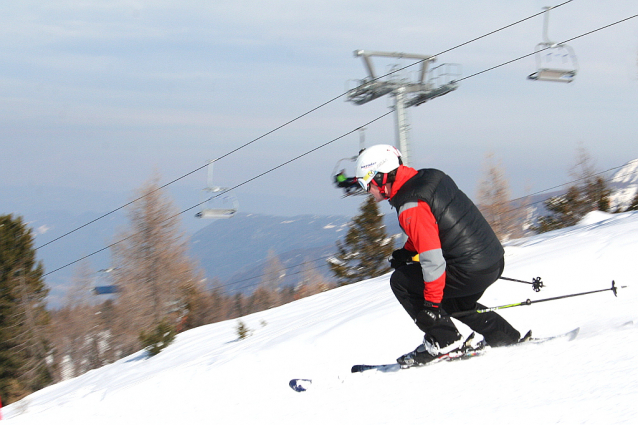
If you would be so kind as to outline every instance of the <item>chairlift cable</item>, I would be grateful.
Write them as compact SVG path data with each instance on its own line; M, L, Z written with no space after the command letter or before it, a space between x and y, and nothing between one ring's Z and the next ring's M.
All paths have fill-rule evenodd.
M546 12L542 11L528 17L515 22L495 30L453 47L438 53L433 56L439 56L445 53L447 53L458 48L469 44L473 42L494 34L503 30L514 26L536 17ZM552 7L554 9L562 6L574 0L569 0L562 3ZM411 66L415 64L409 65Z
M592 177L598 176L605 173L625 167L627 163L619 166L613 167L608 169L594 174L590 176L583 177L578 179L545 189L534 193L509 200L505 202L494 204L497 206L504 204L509 204L530 197L559 188L579 182L587 178ZM521 206L513 208L504 212L504 213L508 213L514 211L533 205L540 203L545 202L545 200L541 200ZM621 177L629 176L638 173L638 170L637 170L624 174Z
M291 163L334 142L343 138L357 131L360 127L357 128L318 146L283 163L257 175L241 183L229 188L223 192L204 201L190 207L163 220L160 224L170 220L182 214L200 206L205 203L218 197L230 191L242 186ZM142 232L137 232L110 244L98 250L88 254L80 258L55 269L42 275L44 277L81 261L107 249L125 241ZM369 125L393 113L393 111L389 111L368 122L363 125Z
M167 220L181 214L189 211L201 205L237 188L242 186L266 175L293 162L343 138L357 131L362 126L360 126L348 132L299 155L280 164L245 181L227 189L223 192L180 212L167 219ZM369 125L393 113L393 111L391 110L367 122L364 126Z
M342 135L316 147L260 174L252 178L232 187L225 191L219 194L182 211L166 219L166 221L202 205L204 203L255 180L326 146L355 132L360 128L371 124L394 112L391 110L364 124ZM84 256L80 258L55 269L43 275L44 277L58 271L105 250L126 240L134 235L130 236ZM604 26L566 40L563 43L583 37L632 19L638 17L638 14L636 14ZM473 74L456 81L458 82L471 78L530 56L537 52L534 52L503 63ZM281 128L286 124L284 124L228 153L218 158L221 159ZM290 123L300 118L342 96L343 94L330 101L326 102L320 106L313 109L288 122ZM207 166L207 164L183 176L189 175ZM67 233L66 235L72 233L89 224L89 223ZM104 217L124 207L122 206L112 212L105 214L100 218ZM165 187L182 178L181 177L161 187ZM127 204L128 205L148 195L147 194ZM97 221L97 218L90 223ZM59 240L62 236L54 240Z
M525 58L532 56L538 53L546 50L551 49L551 47L547 47L531 53L530 53L508 61L504 62L500 64L475 73L455 81L458 82L468 79L493 70L512 63ZM571 38L565 40L555 44L560 45L587 36L602 30L624 22L634 18L638 17L638 13L615 22L611 23L590 31Z
M79 259L43 275L43 277L58 271L94 255L129 239L135 235L131 235L113 243L99 250L89 254ZM532 196L570 184L583 180L583 178L576 180L539 191L532 194L513 199L507 202L512 202ZM601 172L595 174L593 176L603 174L623 167L627 164L624 164L619 166L613 167ZM307 261L299 264L282 269L283 270L291 268L332 256L332 255L325 257L321 257L316 260ZM263 276L264 275L260 275L241 280L236 282L230 282L233 283L238 283ZM632 175L638 173L638 170L622 175L625 176ZM515 211L524 207L518 207L507 211L508 212ZM326 264L309 269L312 270L326 266ZM539 201L528 205L531 205L539 203L544 201ZM192 209L199 205L195 205ZM174 218L177 214L170 218ZM186 210L182 212L189 211Z
M65 237L107 216L127 207L128 206L170 185L190 175L207 167L208 163L183 175L159 187L154 190L143 195L129 202L86 223L74 229L69 231L62 235L48 242L34 248L36 251Z
M125 208L151 194L191 175L205 168L209 165L210 161L205 164L159 187L155 190L122 205L102 215L55 238L48 242L34 248L36 251L49 245L110 215ZM279 130L284 127L327 105L346 95L348 91L340 94L296 117L253 139L217 158L213 162L217 161L231 155L236 152ZM438 53L434 56L439 56L466 45L516 25L533 18L545 12L540 12L475 38ZM380 79L420 63L420 61L395 70L376 78ZM554 9L569 3L574 0L569 0L551 8Z

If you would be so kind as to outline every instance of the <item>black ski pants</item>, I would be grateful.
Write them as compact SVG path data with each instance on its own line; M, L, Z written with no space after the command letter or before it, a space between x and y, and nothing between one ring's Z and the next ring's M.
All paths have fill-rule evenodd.
M459 337L458 331L448 316L457 312L482 309L487 308L477 302L488 287L500 277L504 268L504 260L490 270L469 273L460 271L452 267L446 268L446 286L441 304L442 316L433 326L426 328L420 326L416 319L418 312L422 310L424 305L424 282L420 263L412 263L397 268L392 275L390 281L391 288L398 300L420 329L435 339L442 347L452 342ZM516 343L520 338L520 333L515 329L501 316L495 312L468 314L457 319L485 337L485 342L491 346L500 346Z

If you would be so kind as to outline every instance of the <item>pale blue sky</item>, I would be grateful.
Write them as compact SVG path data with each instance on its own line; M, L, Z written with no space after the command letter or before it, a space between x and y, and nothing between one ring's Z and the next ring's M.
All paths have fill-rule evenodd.
M36 200L45 191L59 187L130 194L157 170L164 183L189 172L344 92L346 81L365 77L363 63L351 53L356 49L435 54L533 14L550 4L536 0L424 1L336 1L310 2L293 0L216 2L206 1L39 1L3 2L0 6L0 179L3 187L21 187L23 198ZM485 154L493 150L504 165L515 197L565 182L579 142L593 155L600 170L618 166L638 157L637 97L638 93L638 18L570 42L581 65L575 82L568 84L533 82L525 79L535 68L531 57L463 81L457 91L410 110L413 165L439 168L449 173L470 196L474 198ZM358 151L358 135L354 134L236 190L246 212L355 214L361 198L343 200L329 182L335 161ZM340 99L220 161L216 166L216 184L233 186L356 128L386 112L391 100L384 98L359 107ZM542 17L538 17L443 55L437 63L460 63L464 77L531 52L542 37ZM549 36L556 41L565 40L638 13L635 0L607 1L575 0L551 12ZM203 170L177 183L174 188L181 209L199 203L207 172ZM367 127L366 143L394 143L394 120L391 115ZM62 204L56 209L75 210L78 205Z

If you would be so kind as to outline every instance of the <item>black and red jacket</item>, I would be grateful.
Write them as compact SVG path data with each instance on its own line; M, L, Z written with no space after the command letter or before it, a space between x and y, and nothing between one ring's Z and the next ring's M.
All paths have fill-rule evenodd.
M452 269L461 274L479 272L492 269L503 258L504 249L490 226L473 202L461 191L450 177L441 171L434 169L423 169L418 171L410 167L400 166L398 170L389 195L389 202L397 210L400 226L409 238L403 248L418 253L425 284L424 299L437 304L441 302L446 284L446 270ZM476 290L486 288L470 288Z

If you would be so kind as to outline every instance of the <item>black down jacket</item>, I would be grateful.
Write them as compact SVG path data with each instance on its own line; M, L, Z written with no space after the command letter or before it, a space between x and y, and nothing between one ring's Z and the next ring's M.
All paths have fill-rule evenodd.
M455 269L462 273L473 273L494 269L503 259L504 251L502 246L491 227L473 202L462 192L448 175L439 170L433 169L422 169L400 187L390 200L391 205L399 212L402 205L408 202L424 201L429 205L438 225L442 252L447 264L447 269Z

